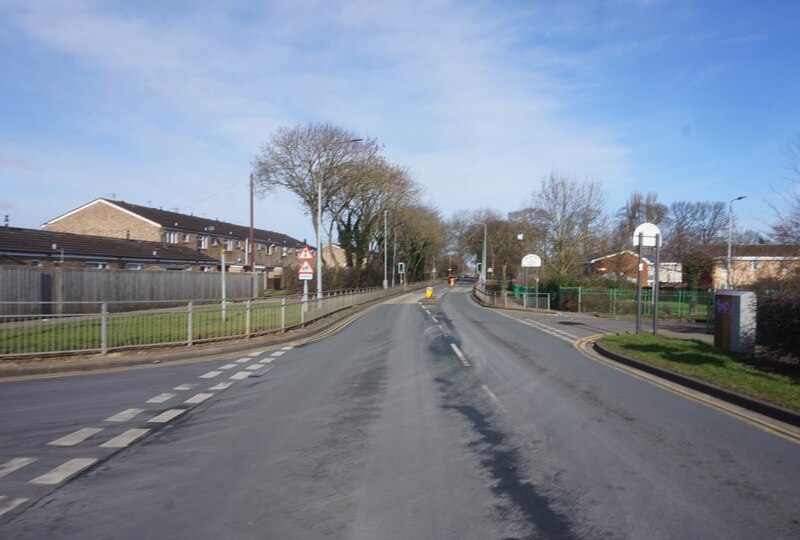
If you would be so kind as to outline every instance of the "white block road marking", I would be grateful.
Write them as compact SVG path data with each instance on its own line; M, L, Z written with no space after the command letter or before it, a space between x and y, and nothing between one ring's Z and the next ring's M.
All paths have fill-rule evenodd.
M236 363L245 363L250 361L252 359L248 357L243 357L245 358L241 358L238 360L236 360Z
M101 447L110 448L124 448L128 446L136 440L140 438L149 432L149 429L136 428L134 429L129 429L116 437L100 445Z
M258 352L253 352L248 355L248 356L253 357L255 357L260 355L264 352L262 351L256 351Z
M271 354L272 357L279 357L285 354L286 351L280 350L278 351L276 351Z
M282 351L289 351L293 349L295 347L293 346L286 346L281 348Z
M234 384L235 383L227 382L221 382L216 385L209 388L209 390L216 390L214 391L224 390L228 388Z
M457 345L453 343L450 344L450 345L464 367L469 367L470 365L468 361L466 359L464 355Z
M199 393L183 402L189 404L194 404L201 403L214 395L213 393Z
M147 421L149 423L166 423L187 411L184 409L170 409L152 418Z
M258 364L254 364L254 365L249 366L245 369L252 371L263 368L263 365Z
M481 388L489 397L495 404L503 413L508 414L508 411L504 408L502 404L493 392L486 385L482 385Z
M213 378L218 376L223 372L221 371L210 371L200 376L200 378L204 378L208 379Z
M146 403L162 403L176 396L174 395L176 394L168 393L163 393L148 400L147 401Z
M0 479L7 475L18 470L31 463L32 463L38 459L36 458L21 457L23 458L14 458L0 465Z
M84 428L48 443L49 445L60 446L73 446L104 430L102 428Z
M107 422L124 422L130 420L145 410L141 409L135 408L131 408L120 412L104 420Z
M434 323L438 324L439 322L437 318L435 316L431 315L431 318Z
M259 361L260 364L266 364L271 363L274 359L270 357L266 358L265 358Z
M98 459L88 458L77 458L66 462L53 470L30 481L31 484L54 485L62 482L72 476L96 463Z
M11 499L6 496L0 496L0 516L12 510L18 506L30 500L26 498L19 498Z
M189 390L193 388L197 384L183 384L174 388L174 390L183 391Z
M248 378L251 374L250 372L246 371L241 371L234 374L229 378L235 380L240 380Z
M220 367L219 369L226 370L231 369L237 367L237 364L233 363L231 364L227 364Z

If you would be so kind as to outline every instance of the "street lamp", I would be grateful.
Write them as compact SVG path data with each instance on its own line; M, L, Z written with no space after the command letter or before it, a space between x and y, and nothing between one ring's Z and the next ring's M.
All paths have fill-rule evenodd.
M483 290L487 289L485 283L486 281L486 263L487 229L487 225L485 222L481 222L484 228L484 234L482 252L481 275L480 279Z
M316 230L317 258L316 270L317 272L317 299L322 299L322 258L323 250L320 241L321 237L322 215L322 178L320 178L318 184L317 224ZM332 142L324 146L330 146L363 141L363 139L359 138L344 141Z
M731 282L732 266L731 268L732 252L732 206L734 202L744 199L747 197L743 195L731 200L729 204L728 242L727 249L726 280L726 289L729 290L732 288Z

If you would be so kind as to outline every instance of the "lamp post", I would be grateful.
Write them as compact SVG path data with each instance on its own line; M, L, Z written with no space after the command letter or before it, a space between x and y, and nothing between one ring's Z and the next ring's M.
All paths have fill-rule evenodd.
M322 299L322 258L323 250L321 244L320 246L322 219L322 178L320 178L318 184L317 224L316 230L317 258L316 270L317 274L317 299ZM324 146L330 146L350 143L362 141L363 139L360 138L343 141L333 142Z
M481 274L480 281L484 291L486 287L485 283L486 281L486 267L487 233L487 225L485 222L481 222L484 228L484 234L482 251Z
M743 195L731 200L729 204L728 242L727 249L726 276L726 289L730 290L732 286L731 280L732 270L732 206L734 202L744 199L747 197Z
M388 211L384 209L384 270L383 289L388 289L388 275L387 271L388 255L388 226L387 217Z

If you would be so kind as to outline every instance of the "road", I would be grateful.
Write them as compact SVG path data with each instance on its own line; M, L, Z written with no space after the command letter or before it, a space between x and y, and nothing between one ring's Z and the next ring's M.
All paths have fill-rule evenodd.
M582 325L548 325L525 315L512 315L479 307L470 300L467 287L437 290L433 302L422 304L420 295L407 295L375 307L335 335L296 346L266 348L208 362L77 376L0 383L0 406L6 412L0 425L0 538L220 539L418 538L799 538L800 458L797 442L587 357L571 343L594 330ZM70 461L77 469L58 476Z

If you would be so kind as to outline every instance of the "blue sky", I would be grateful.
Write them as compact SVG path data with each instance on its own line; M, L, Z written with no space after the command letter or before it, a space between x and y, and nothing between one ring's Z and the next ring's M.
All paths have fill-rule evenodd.
M504 213L521 208L550 171L602 182L608 196L607 209L615 212L634 191L659 193L660 202L722 200L748 195L734 207L743 227L765 229L790 186L786 147L800 129L800 1L619 0L475 1L183 1L0 0L0 214L9 214L12 226L33 227L101 196L246 224L249 218L247 181L253 158L277 127L326 121L383 143L386 157L407 167L426 189L426 199L448 217L456 210L489 207ZM278 192L256 201L256 226L301 238L313 236L311 224L292 195Z

